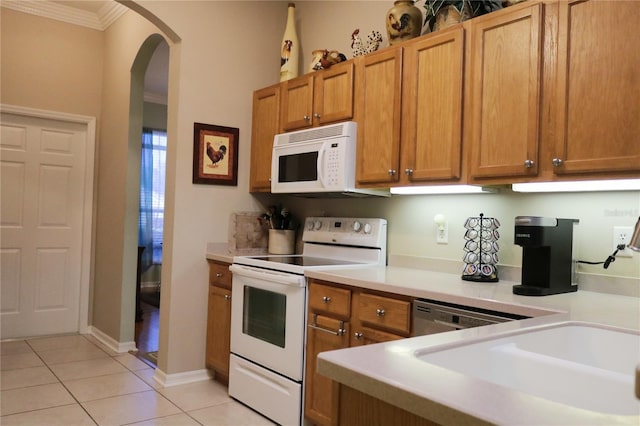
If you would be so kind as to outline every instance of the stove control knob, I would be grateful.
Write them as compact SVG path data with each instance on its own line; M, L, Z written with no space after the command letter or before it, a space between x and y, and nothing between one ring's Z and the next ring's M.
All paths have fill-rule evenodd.
M360 232L362 225L359 221L355 221L352 227L354 232Z
M367 223L364 226L364 233L366 234L370 234L372 232L372 228L371 224Z
M306 225L307 230L313 230L314 225L313 222L314 221L308 221Z
M315 220L313 224L313 229L315 230L319 230L322 226L322 222L319 220Z

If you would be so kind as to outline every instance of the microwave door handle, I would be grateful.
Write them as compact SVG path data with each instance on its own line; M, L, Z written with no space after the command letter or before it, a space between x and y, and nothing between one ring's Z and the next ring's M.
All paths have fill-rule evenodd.
M319 150L319 153L317 165L317 172L319 180L322 185L323 188L327 188L327 184L325 180L324 171L324 167L326 147L327 142L324 142Z

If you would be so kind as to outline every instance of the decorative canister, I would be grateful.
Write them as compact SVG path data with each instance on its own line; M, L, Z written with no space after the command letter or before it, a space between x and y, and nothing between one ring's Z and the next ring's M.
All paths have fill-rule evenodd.
M415 6L413 0L399 0L394 2L394 6L387 12L386 25L389 44L393 45L400 42L414 38L420 35L422 26L422 12Z
M268 253L273 254L293 254L295 251L295 230L274 229L270 229L269 232L268 249Z
M300 49L298 38L295 25L295 3L288 3L288 16L281 46L281 56L280 81L285 81L294 78L298 76L298 68Z

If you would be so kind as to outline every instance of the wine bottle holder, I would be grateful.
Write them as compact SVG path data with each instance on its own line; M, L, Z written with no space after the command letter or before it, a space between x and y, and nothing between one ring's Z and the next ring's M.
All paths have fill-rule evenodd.
M495 282L499 281L497 270L499 243L498 245L500 221L496 218L486 217L481 212L478 217L468 217L464 225L466 229L463 261L464 267L462 275L462 279L467 281L486 282Z

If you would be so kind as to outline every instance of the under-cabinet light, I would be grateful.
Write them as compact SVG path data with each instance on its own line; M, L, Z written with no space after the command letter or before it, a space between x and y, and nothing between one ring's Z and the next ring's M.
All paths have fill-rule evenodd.
M511 185L514 192L574 192L597 191L617 191L640 190L640 179L623 179L621 180L576 181L556 182L539 182L516 184Z
M433 186L417 186L395 187L390 188L391 194L398 195L434 194L460 194L483 193L494 193L498 191L494 188L491 188L479 186L465 185L435 185Z

